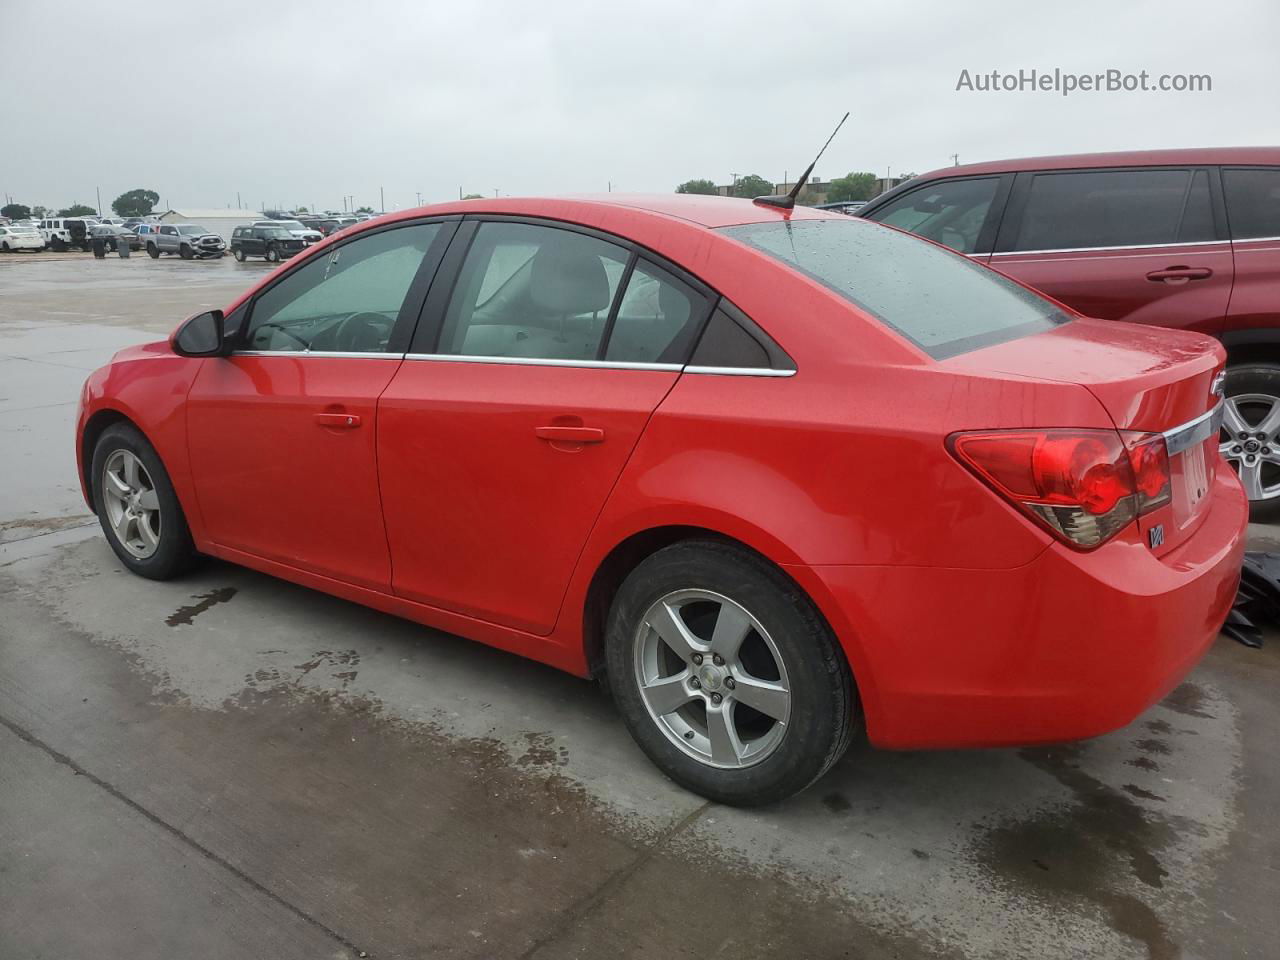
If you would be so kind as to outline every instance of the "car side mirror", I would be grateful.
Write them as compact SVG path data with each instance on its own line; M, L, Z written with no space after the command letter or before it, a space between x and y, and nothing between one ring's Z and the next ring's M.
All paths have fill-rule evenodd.
M180 325L171 338L171 347L178 355L190 357L206 357L223 355L225 338L224 315L221 310L211 310L190 317Z

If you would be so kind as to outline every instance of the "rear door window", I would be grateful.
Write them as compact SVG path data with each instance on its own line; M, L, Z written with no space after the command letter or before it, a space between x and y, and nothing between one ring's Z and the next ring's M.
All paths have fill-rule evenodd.
M1280 238L1280 168L1230 169L1222 170L1223 183L1232 239Z
M724 233L764 252L831 289L876 318L937 359L1049 329L1069 319L1055 305L997 273L962 256L863 220L843 218L750 224L725 228Z
M524 223L488 222L481 224L462 267L446 314L437 353L445 355L576 361L596 360L606 332L606 325L630 255L627 249L594 237L562 229Z
M979 236L999 184L998 176L947 181L913 190L869 214L867 218L914 233L964 253L976 251Z
M1183 241L1180 229L1186 212L1194 240L1213 240L1211 214L1207 234L1204 225L1207 200L1207 175L1194 191L1191 169L1146 169L1051 172L1033 175L1012 249L1021 251L1081 249L1170 244Z

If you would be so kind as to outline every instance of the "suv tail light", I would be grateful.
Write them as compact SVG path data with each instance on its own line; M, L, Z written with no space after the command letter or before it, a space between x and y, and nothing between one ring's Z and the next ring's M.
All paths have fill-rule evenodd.
M955 456L979 478L1066 543L1080 549L1095 549L1116 535L1132 520L1169 502L1171 485L1168 453L1163 435L1086 429L1055 429L1047 430L1008 430L952 434L947 443Z

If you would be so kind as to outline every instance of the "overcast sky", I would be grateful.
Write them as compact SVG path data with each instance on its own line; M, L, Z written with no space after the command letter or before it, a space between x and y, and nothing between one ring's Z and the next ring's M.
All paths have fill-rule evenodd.
M31 205L108 202L130 187L155 188L165 207L216 207L284 204L341 209L344 193L376 208L384 186L387 210L471 192L519 195L613 190L667 192L684 179L756 173L774 181L803 168L845 109L853 116L815 171L825 179L855 170L922 172L952 163L1037 154L1183 146L1280 144L1280 4L1272 0L1220 0L1214 4L1165 2L985 3L726 2L646 0L636 2L324 0L174 2L170 0L0 1L0 125L6 147L0 155L0 193ZM955 90L960 73L1056 68L1079 74L1105 70L1212 75L1212 93L980 93Z

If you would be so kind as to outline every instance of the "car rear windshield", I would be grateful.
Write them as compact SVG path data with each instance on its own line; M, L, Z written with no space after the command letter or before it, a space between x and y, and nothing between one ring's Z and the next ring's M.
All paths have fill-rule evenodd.
M966 258L899 231L854 219L826 219L749 224L726 228L725 233L776 258L830 288L911 341L936 360L1049 329L1069 319L1055 305L1002 276Z

